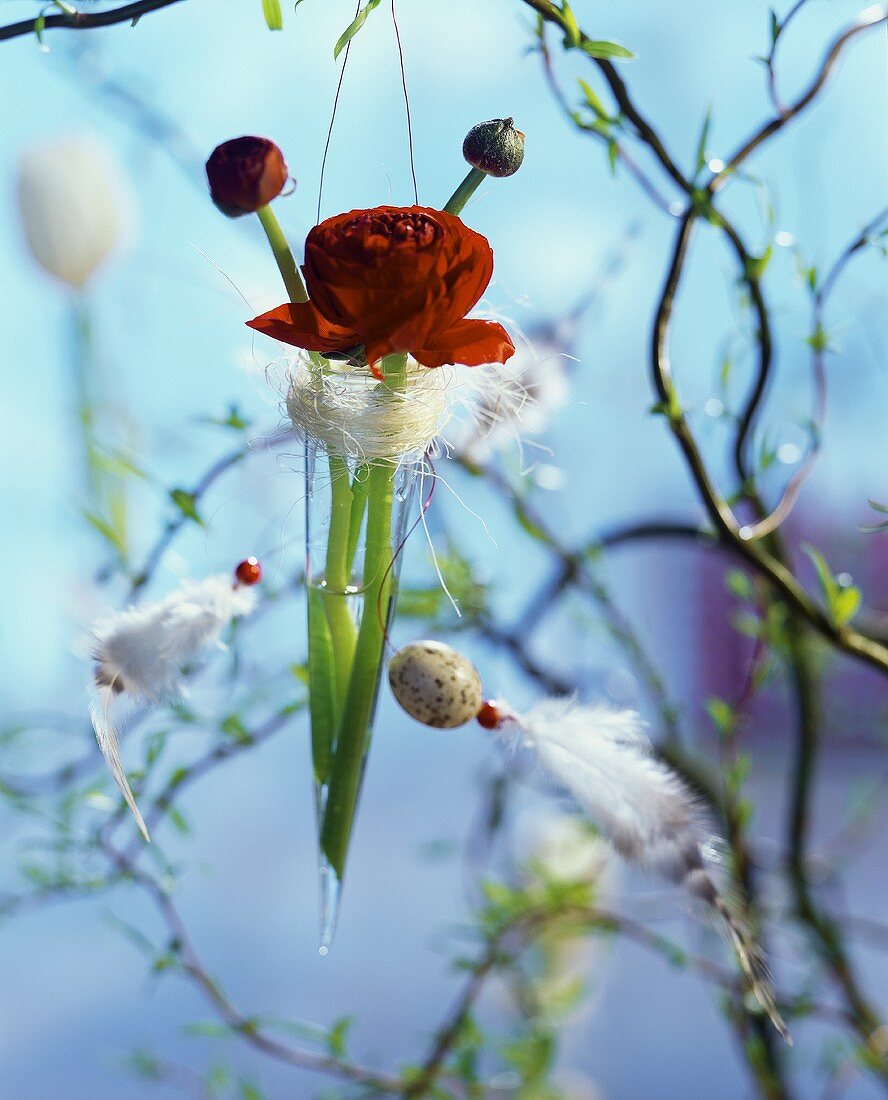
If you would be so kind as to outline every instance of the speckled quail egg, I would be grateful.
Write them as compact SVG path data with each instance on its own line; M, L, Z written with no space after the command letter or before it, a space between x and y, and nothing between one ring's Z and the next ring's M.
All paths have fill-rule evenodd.
M405 711L418 721L431 727L445 729L461 726L476 716L483 703L481 679L476 669L466 657L450 646L434 640L424 640L411 643L400 649L389 665L389 681L396 700Z

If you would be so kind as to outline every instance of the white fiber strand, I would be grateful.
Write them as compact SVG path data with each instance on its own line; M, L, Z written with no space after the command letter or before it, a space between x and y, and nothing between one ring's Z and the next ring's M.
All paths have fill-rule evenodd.
M666 877L706 904L722 919L751 990L783 1039L792 1042L778 1010L770 978L760 951L740 917L719 890L706 865L706 854L711 842L694 797L678 775L654 756L638 713L599 705L581 705L571 698L541 700L525 714L508 716L542 768L574 796L621 855Z
M220 574L198 582L186 582L164 599L140 606L127 608L100 621L93 630L94 685L97 697L90 707L92 722L100 749L113 776L143 835L148 839L147 829L137 807L121 761L118 734L110 713L117 697L152 703L177 696L183 689L183 666L210 645L221 645L222 632L234 616L247 614L256 604L256 592L251 588L233 583L231 576Z

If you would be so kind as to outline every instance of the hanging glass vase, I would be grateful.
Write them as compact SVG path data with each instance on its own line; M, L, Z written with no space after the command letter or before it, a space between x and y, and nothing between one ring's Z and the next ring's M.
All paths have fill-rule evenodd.
M372 733L372 726L394 606L402 545L426 447L433 438L446 410L445 373L407 364L405 356L392 356L383 363L385 378L381 381L362 368L347 373L310 367L294 377L288 398L289 415L306 440L306 583L308 616L311 743L318 831L321 902L321 951L325 954L335 929L341 886Z

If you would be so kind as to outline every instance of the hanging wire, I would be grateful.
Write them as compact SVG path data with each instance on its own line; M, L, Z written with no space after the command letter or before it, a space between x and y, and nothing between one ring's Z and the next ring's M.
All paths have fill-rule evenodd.
M395 0L392 0L391 5L392 20L396 37L404 98L407 127L409 154L415 204L419 205L417 180L415 166L411 111L407 84L403 49L395 9Z
M321 166L319 185L316 223L320 224L323 188L326 165L331 142L333 129L337 110L343 84L344 76L349 57L352 42L351 38L346 45L333 105ZM357 0L354 18L356 19L360 10L360 0Z
M401 80L404 98L407 129L409 157L415 205L419 204L417 179L416 174L411 110L406 75L404 55L395 6L395 0L391 1L391 13L398 51ZM345 72L348 63L352 42L351 38L346 45L335 96L323 154L319 183L316 221L320 224L323 190L326 167L336 115L343 85ZM358 17L362 0L357 1L354 18Z

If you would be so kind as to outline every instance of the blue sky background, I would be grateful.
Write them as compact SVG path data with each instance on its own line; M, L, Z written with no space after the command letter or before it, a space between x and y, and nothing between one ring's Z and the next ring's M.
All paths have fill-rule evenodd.
M319 170L337 75L331 46L351 16L351 0L310 0L287 12L283 34L265 30L258 0L193 0L95 36L48 35L48 54L26 39L1 44L0 270L3 394L0 555L4 561L0 701L6 712L82 712L85 669L77 651L84 628L109 597L90 583L101 551L78 519L79 468L72 434L69 303L25 251L14 199L16 159L34 140L88 130L110 146L133 192L134 224L130 241L95 284L92 307L106 378L136 424L135 452L160 485L191 484L227 441L195 419L237 405L271 427L278 414L249 364L273 359L275 346L250 336L242 321L283 298L257 222L222 218L204 195L201 160L220 140L245 132L267 134L283 147L299 188L276 208L295 245L314 222ZM649 323L674 227L621 172L612 179L601 147L571 132L545 89L537 58L528 54L530 16L515 0L400 0L399 13L412 106L420 202L440 206L463 175L460 142L473 122L510 114L527 134L526 164L515 178L485 185L463 217L493 243L497 270L486 303L526 328L573 303L615 252L625 253L625 268L584 323L570 402L545 439L565 480L543 503L567 539L653 513L700 514L674 447L650 407L646 360ZM384 700L337 946L327 961L316 958L313 834L303 730L253 755L189 801L198 865L183 904L213 968L227 975L240 1002L319 1021L356 1014L356 1051L389 1062L413 1054L451 988L439 932L460 918L464 905L458 861L430 864L419 857L423 843L464 837L480 773L494 758L474 729L439 738L410 724ZM146 982L142 960L102 918L107 909L150 922L138 900L125 896L55 908L0 928L0 1096L75 1100L165 1094L124 1080L116 1069L121 1052L146 1044L198 1062L207 1040L180 1038L180 1025L204 1012L180 982ZM606 6L576 0L577 20L598 37L615 37L639 56L623 70L633 94L685 169L691 166L703 117L712 108L709 155L722 158L769 113L763 73L752 57L767 48L767 7L747 0L630 2ZM853 43L819 103L748 165L772 195L778 229L793 236L808 261L825 265L884 202L888 180L885 35L877 31ZM631 948L621 947L601 961L596 1010L579 1029L572 1057L612 1097L746 1096L742 1074L707 989ZM851 530L869 518L865 500L888 498L884 441L888 286L876 255L854 263L833 297L828 323L841 337L831 361L826 456L808 488L802 515ZM355 41L333 137L321 212L412 200L397 55L383 4ZM285 537L289 564L300 558L299 463L259 455L211 496L209 533L190 532L163 563L156 591L165 591L182 571L198 576ZM716 385L723 341L736 327L736 272L716 233L702 232L678 304L672 356L680 386L716 469L722 469L726 429L702 409ZM777 248L766 278L778 332L780 376L764 418L771 439L799 443L808 406L807 305L791 248ZM693 682L694 617L676 606L692 558L677 556L666 574L647 557L615 572L643 635L653 640L680 701ZM437 494L437 519L495 582L501 608L515 610L545 563L517 542L492 546L477 520L445 493ZM780 49L780 82L787 99L803 87L834 32L862 7L844 0L812 0ZM122 82L175 121L199 161L184 165L137 131L86 72ZM575 620L571 672L598 689L623 682L600 628ZM756 187L735 183L724 204L759 249L769 242ZM303 624L273 616L255 638L255 663L281 652ZM144 548L166 512L162 490L140 491L135 538ZM490 683L530 699L505 663L468 640ZM765 752L757 780L765 829L782 762ZM456 484L469 506L484 511L495 533L508 524L477 486ZM875 868L855 867L849 889L863 907L872 903ZM35 12L27 0L0 0L4 22ZM839 773L820 807L825 820L846 791ZM291 1095L274 1069L262 1076L272 1096ZM567 87L590 67L558 60ZM878 956L869 961L873 989L888 976ZM883 572L871 604L888 605ZM626 887L649 901L649 881Z

